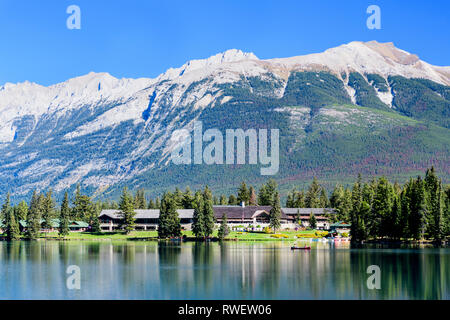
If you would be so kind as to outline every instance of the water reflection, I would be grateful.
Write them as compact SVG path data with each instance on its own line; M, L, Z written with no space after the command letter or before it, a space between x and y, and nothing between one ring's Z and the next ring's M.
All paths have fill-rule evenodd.
M450 248L404 248L356 247L352 248L347 244L321 243L310 243L312 251L291 251L288 243L245 243L239 242L209 243L105 242L68 242L46 241L33 242L18 241L14 242L0 242L0 299L450 299ZM81 269L81 290L70 290L66 289L67 269L71 265L78 265ZM365 272L370 265L379 265L381 270L381 290L369 290L365 284L369 275Z

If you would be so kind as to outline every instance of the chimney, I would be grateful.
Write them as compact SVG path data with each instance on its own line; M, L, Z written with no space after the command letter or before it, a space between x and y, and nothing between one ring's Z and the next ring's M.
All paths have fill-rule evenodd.
M245 201L241 202L241 207L244 208L245 208L245 202L243 202Z

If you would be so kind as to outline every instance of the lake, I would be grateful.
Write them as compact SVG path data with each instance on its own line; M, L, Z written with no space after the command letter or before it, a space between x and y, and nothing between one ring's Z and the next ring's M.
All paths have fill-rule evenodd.
M21 241L11 243L0 241L0 299L450 299L450 249L414 247L391 248L371 247L351 248L349 244L320 243L304 241L313 247L311 251L290 251L291 243L271 242L181 243L134 242L42 241L33 242ZM367 280L370 276L366 271L370 265L379 265L381 289L368 289ZM66 273L67 268L72 265L78 266L80 271L80 289L67 289L66 281L71 275Z

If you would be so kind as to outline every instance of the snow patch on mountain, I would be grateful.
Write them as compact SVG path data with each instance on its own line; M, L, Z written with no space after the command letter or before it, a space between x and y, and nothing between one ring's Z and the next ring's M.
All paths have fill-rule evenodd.
M376 41L364 42L355 41L338 47L329 49L321 53L312 54L288 58L275 59L265 60L270 63L282 65L292 70L315 70L325 68L337 74L353 72L358 72L362 74L369 73L374 73L382 75L386 77L390 75L400 75L409 78L425 78L446 85L450 85L450 79L447 67L435 67L421 60L415 55L396 48L392 43L380 43Z

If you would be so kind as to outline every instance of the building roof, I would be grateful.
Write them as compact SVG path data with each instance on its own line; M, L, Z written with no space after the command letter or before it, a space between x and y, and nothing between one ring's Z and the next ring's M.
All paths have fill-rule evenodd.
M251 219L262 213L269 213L272 207L270 206L246 206L244 207L235 205L237 206L213 206L214 212L216 218L221 218L225 214L227 217L227 219ZM290 218L286 216L282 210L281 219L287 219Z
M346 223L342 221L338 221L340 222L337 222L333 224L330 225L330 228L335 227L351 227L351 225Z
M158 219L160 214L160 210L158 209L137 209L133 211L137 214L133 217L136 219ZM109 209L105 210L101 210L100 217L104 215L105 215L113 219L121 219L120 210L114 209ZM180 219L181 218L189 218L187 219L193 218L194 209L179 209L177 211Z
M315 215L334 214L336 213L335 209L329 208L282 208L282 211L287 215L296 215L300 212L300 215L309 215L312 213Z
M272 207L270 206L247 206L243 207L239 205L215 205L213 207L215 218L220 219L225 214L228 219L252 219L258 215L265 213L269 213ZM327 219L322 215L327 214L331 214L335 213L335 209L325 208L281 208L281 219L294 219L299 210L301 216L310 216L311 212L315 215L317 219ZM160 209L136 209L135 212L135 219L159 219ZM107 216L112 219L121 219L120 210L116 209L107 209L101 211L100 216ZM194 209L177 209L179 218L193 219Z
M69 221L69 227L71 227L76 226L81 228L85 228L89 227L89 224L83 221ZM51 219L50 221L50 225L54 228L58 228L60 225L60 219L56 219L58 218L54 219ZM20 220L19 223L23 228L27 228L27 224L26 220ZM40 221L41 225L44 221L42 218Z

